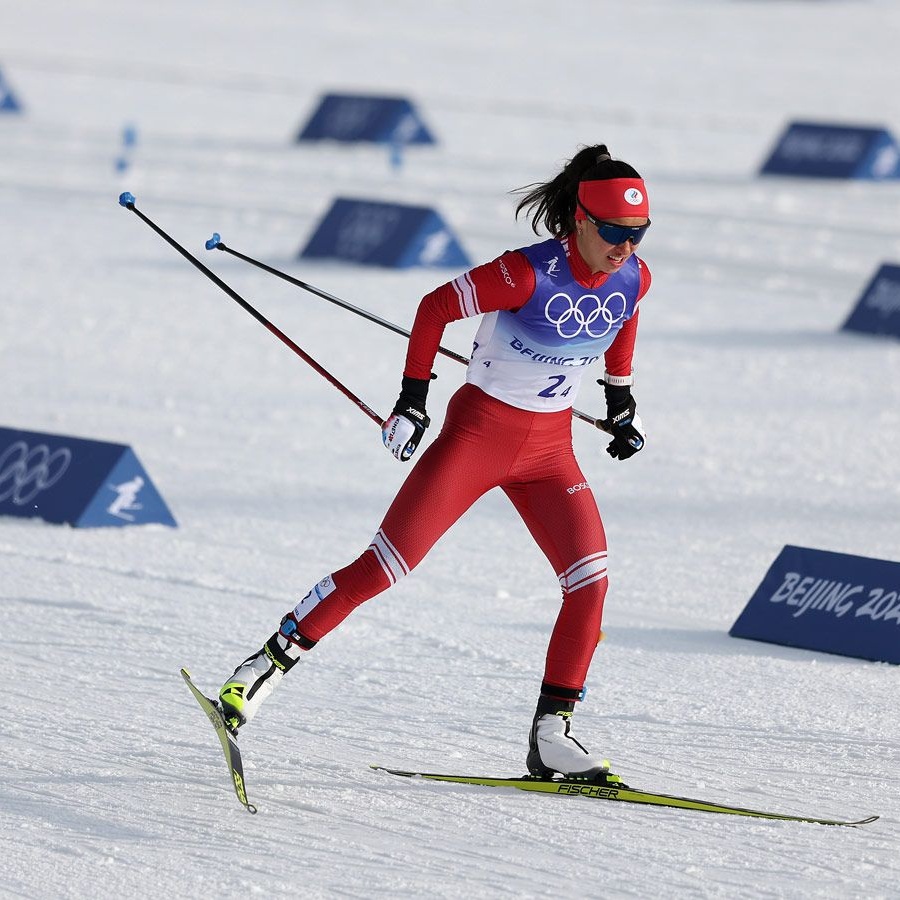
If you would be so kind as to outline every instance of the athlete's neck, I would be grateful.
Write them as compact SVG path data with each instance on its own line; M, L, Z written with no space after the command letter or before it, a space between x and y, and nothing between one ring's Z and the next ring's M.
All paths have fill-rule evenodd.
M578 249L574 234L569 234L561 240L565 250L568 264L573 275L578 282L586 287L593 288L602 285L608 277L608 273L600 272L593 273L589 266L582 256Z

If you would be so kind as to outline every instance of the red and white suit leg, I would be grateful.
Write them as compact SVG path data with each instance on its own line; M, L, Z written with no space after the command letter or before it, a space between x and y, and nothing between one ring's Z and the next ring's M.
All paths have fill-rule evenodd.
M554 456L554 474L539 480L504 485L504 489L557 574L562 591L562 604L549 642L544 677L544 693L552 694L552 686L566 689L564 700L583 689L595 649L600 639L603 608L607 587L607 547L605 533L594 498L569 448L569 453L559 452Z
M360 604L390 587L414 568L437 541L479 497L497 485L510 466L503 453L497 452L497 442L485 443L485 430L476 408L479 400L486 396L476 388L466 385L451 399L442 432L423 453L390 506L373 541L364 553L353 562L330 575L329 592L320 600L304 601L295 608L299 634L309 642L316 642L339 624ZM516 442L508 442L510 458L514 458Z
M582 688L599 635L606 584L606 540L597 507L571 449L571 412L535 413L508 406L469 384L462 386L449 403L443 431L422 456L391 505L370 547L357 559L319 584L328 584L322 600L313 594L296 606L298 635L310 646L342 622L357 606L391 586L415 567L435 543L477 499L493 487L502 486L558 575L564 598L550 641L544 679L549 684L575 692Z

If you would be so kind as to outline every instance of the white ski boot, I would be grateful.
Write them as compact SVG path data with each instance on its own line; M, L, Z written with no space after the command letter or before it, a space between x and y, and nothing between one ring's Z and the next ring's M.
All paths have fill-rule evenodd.
M530 732L527 766L530 773L538 777L553 777L556 773L568 777L591 779L609 770L609 761L589 753L570 733L571 719L575 702L557 700L542 696L539 701Z
M253 718L261 705L272 693L283 677L296 663L306 647L290 636L296 632L296 620L292 612L282 620L280 628L264 645L261 649L241 663L219 691L219 700L226 722L233 733Z

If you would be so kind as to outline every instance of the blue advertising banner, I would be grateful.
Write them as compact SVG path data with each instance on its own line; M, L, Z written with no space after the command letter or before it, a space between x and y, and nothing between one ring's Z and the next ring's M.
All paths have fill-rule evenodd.
M430 208L344 198L337 198L298 257L305 259L333 259L393 268L434 267L471 268L471 263L455 237L439 215Z
M177 523L132 450L128 446L65 436L0 428L0 515L39 518L52 523L65 523L78 527L119 526L154 523L176 527Z
M434 144L435 140L411 102L407 98L366 95L336 94L331 93L324 96L306 125L302 128L297 137L298 142L329 140L352 143L361 142L389 144Z
M900 664L900 562L888 561L787 545L781 552L730 631L731 636L877 661Z
M762 168L761 173L807 177L877 180L900 178L900 150L890 133L882 127L860 127L802 122L796 122L789 125L778 141L770 156Z
M887 335L900 338L900 265L883 264L868 284L854 309L842 327L845 330L881 335Z
M5 80L1 69L0 71L0 113L17 113L21 111L21 106L11 88Z

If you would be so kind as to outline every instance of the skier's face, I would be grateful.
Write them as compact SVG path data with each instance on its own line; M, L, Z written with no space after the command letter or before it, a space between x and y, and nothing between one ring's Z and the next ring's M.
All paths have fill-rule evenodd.
M578 220L576 224L576 240L579 251L593 273L612 273L619 270L634 252L636 244L627 239L619 244L611 244L601 238L596 226L588 220ZM649 220L643 217L623 217L603 220L611 224L626 226L645 226Z

